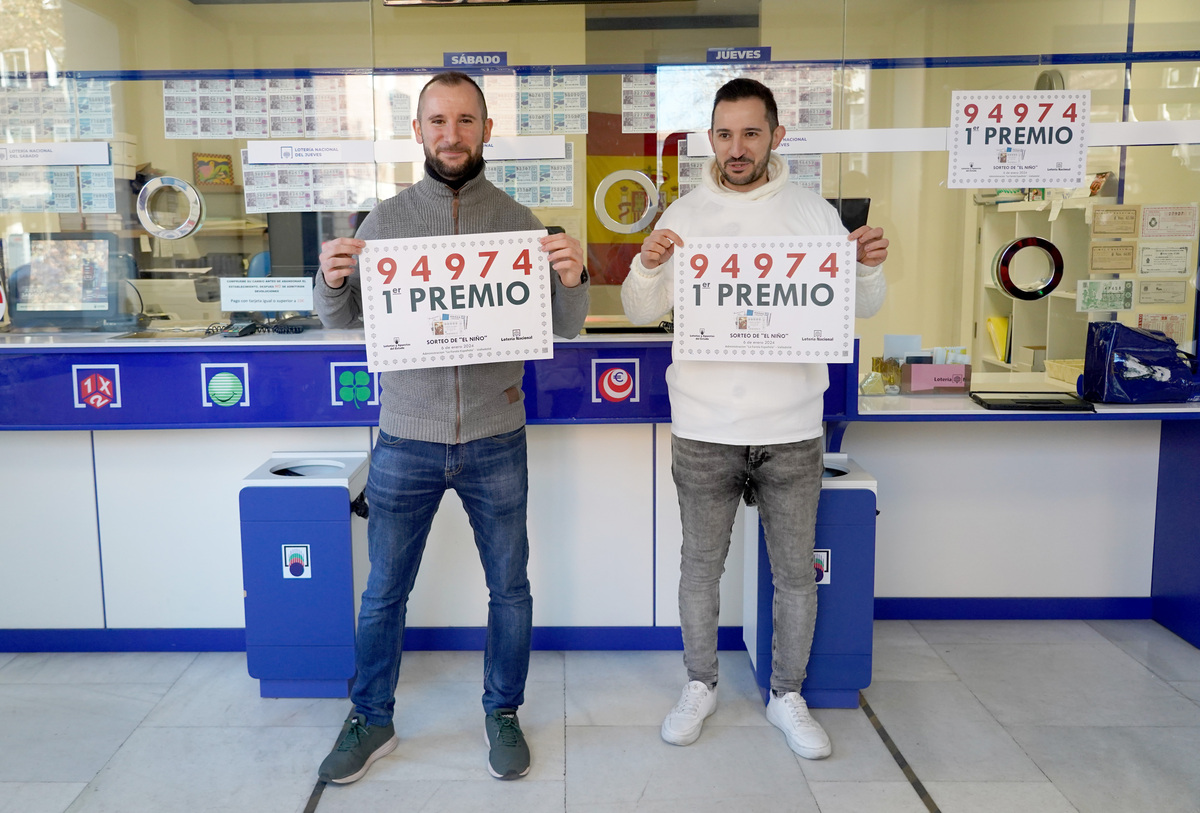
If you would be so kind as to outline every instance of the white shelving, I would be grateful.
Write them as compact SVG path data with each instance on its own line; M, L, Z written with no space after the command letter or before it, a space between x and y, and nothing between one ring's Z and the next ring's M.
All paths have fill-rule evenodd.
M973 362L979 372L1030 372L1029 365L1015 362L1020 347L1045 347L1045 359L1082 359L1087 335L1087 313L1075 313L1076 282L1088 278L1091 207L1114 202L1107 198L1083 198L1058 201L1026 201L986 205L971 204L974 211L967 222L975 224L975 284L963 292L972 299L968 304L974 316ZM1049 295L1034 301L1015 300L993 283L992 272L997 253L1014 240L1026 237L1041 237L1053 243L1063 255L1064 271L1060 284ZM1018 253L1012 261L1013 279L1031 281L1045 275L1050 265L1045 253L1028 248ZM987 327L991 317L1006 317L1011 338L1009 359L997 355Z

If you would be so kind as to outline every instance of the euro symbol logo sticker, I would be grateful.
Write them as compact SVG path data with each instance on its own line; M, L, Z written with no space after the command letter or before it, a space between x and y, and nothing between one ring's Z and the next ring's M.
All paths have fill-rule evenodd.
M592 403L640 402L639 359L592 359Z

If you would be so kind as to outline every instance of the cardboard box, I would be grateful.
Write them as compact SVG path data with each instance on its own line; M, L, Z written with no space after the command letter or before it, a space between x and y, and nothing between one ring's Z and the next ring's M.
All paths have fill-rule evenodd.
M968 394L970 387L971 365L957 364L905 364L901 369L901 379L900 390L902 394Z

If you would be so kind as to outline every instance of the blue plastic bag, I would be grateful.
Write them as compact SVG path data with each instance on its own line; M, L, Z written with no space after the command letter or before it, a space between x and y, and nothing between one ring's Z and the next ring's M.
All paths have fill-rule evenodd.
M1093 402L1122 404L1200 401L1200 378L1196 371L1196 358L1180 350L1174 341L1161 332L1129 327L1118 322L1090 322L1084 372L1077 385L1080 397Z

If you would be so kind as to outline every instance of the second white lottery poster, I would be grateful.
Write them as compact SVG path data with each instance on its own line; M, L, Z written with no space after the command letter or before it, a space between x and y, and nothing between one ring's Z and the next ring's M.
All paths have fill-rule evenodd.
M368 369L374 372L544 358L553 357L549 265L538 241L545 231L528 231L366 241L360 264Z
M847 362L853 360L856 259L855 244L841 235L809 237L693 238L676 249L674 355L677 360L792 362Z
M952 96L951 125L948 142L949 162L947 186L951 188L1017 188L1034 187L1073 188L1085 185L1090 115L1090 91L953 91Z

